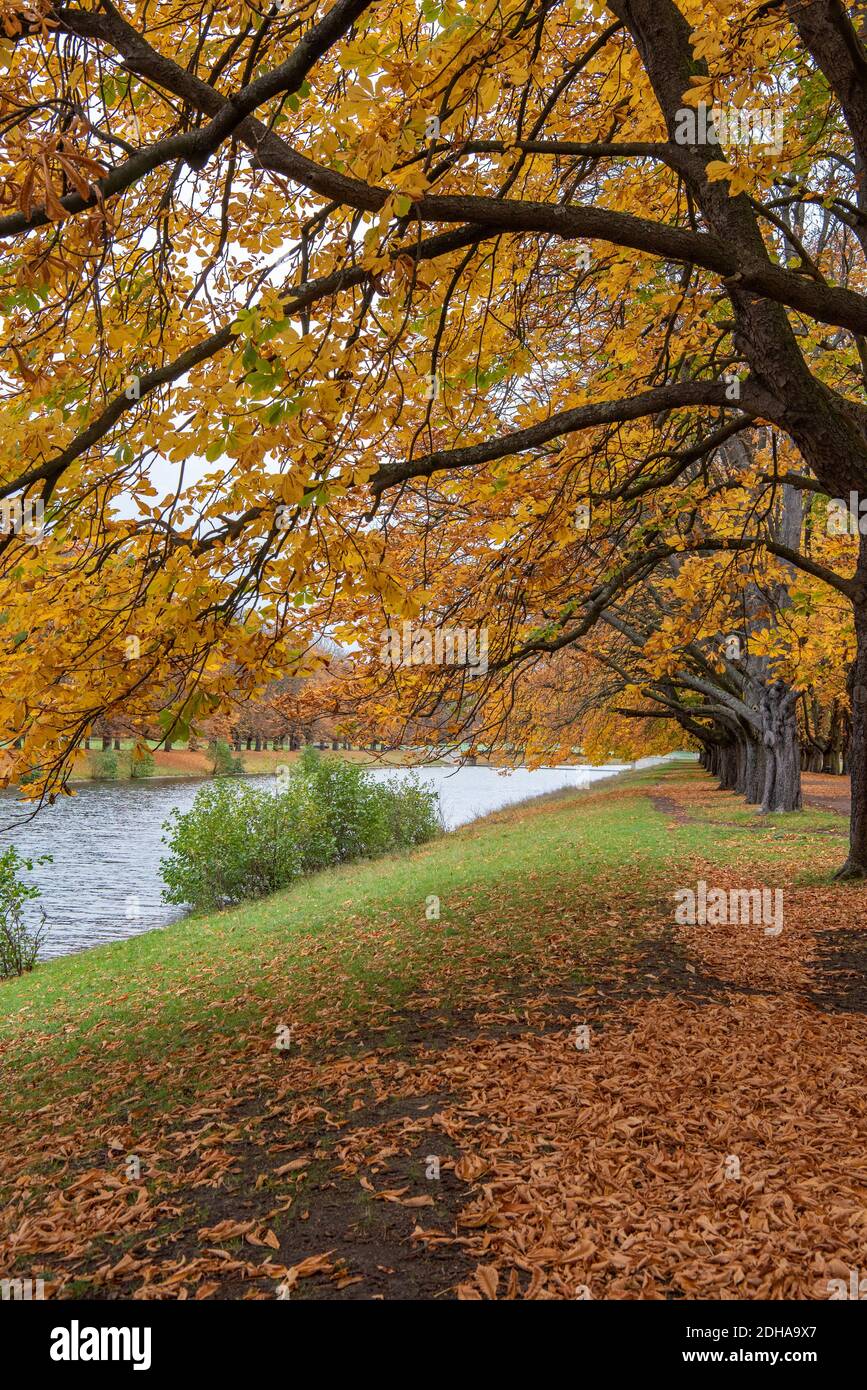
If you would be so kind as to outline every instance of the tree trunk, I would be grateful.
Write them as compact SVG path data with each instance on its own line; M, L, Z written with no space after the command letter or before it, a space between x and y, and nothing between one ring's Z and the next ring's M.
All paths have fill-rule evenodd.
M766 755L764 746L755 737L748 735L745 740L746 752L746 774L743 789L745 799L749 805L757 805L761 803L765 779L765 773Z
M846 722L838 703L835 699L832 715L828 752L826 756L827 766L823 769L834 775L840 775L845 772L844 759L847 739Z
M778 679L765 690L759 705L762 722L762 740L765 752L764 782L761 800L761 814L792 811L801 809L800 758L796 711L797 692Z
M737 744L733 741L723 746L720 751L720 766L719 770L720 790L737 790L738 782L738 766L739 760Z
M848 683L851 702L851 728L847 757L851 782L850 842L847 860L835 876L839 879L867 878L867 755L867 642L867 587L864 582L867 577L867 537L860 535L859 559L856 575L860 590L854 605L856 644L856 655L850 671Z

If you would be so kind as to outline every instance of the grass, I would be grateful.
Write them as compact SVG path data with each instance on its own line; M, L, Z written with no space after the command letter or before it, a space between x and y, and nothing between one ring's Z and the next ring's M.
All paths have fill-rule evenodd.
M761 820L757 835L755 814L728 807L722 826L709 817L675 825L644 794L646 787L667 778L688 783L702 775L678 768L629 773L611 790L567 791L509 808L406 855L346 866L317 874L268 899L220 912L192 916L159 930L44 963L34 973L0 985L0 1038L6 1039L7 1059L23 1067L28 1082L17 1098L36 1105L82 1082L96 1058L133 1061L159 1050L173 1053L192 1032L224 1048L233 1036L272 1024L277 989L283 1010L307 1022L316 1017L324 978L333 982L330 1004L349 1026L360 1026L384 1007L401 1008L426 979L453 1005L461 979L450 985L450 960L456 955L493 984L518 955L543 951L547 934L560 930L560 913L550 916L551 902L593 924L601 948L613 932L599 923L618 914L618 899L627 897L633 911L660 898L660 877L679 882L673 866L697 862L736 863L748 845L753 863L812 878L809 868L797 869L804 841L791 831L839 824L833 814L816 811ZM440 899L440 921L428 921L424 906L431 895ZM33 1085L33 1035L39 1035L39 1082Z

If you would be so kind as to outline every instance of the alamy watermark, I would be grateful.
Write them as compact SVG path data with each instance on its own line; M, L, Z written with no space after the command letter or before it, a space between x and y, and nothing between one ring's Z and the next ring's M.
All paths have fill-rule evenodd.
M726 890L708 886L704 880L699 880L694 888L680 888L675 890L675 922L680 925L754 925L763 927L765 935L778 936L783 930L783 889L752 889L740 888Z
M45 1300L45 1282L43 1278L1 1278L0 1283L0 1301L22 1301Z
M150 1369L152 1331L150 1327L104 1327L81 1326L77 1319L73 1319L69 1327L59 1326L52 1329L49 1353L52 1362L119 1362L131 1362L134 1371Z
M381 635L381 660L393 668L415 666L444 665L466 667L470 676L485 675L488 669L488 628L443 627L432 630L405 621L400 629L388 628Z
M712 105L700 101L696 107L682 107L676 113L674 139L677 144L694 147L711 145L728 146L751 146L769 150L779 156L783 148L783 111L778 107L745 107Z
M851 490L848 502L839 498L831 499L828 504L826 523L826 530L829 535L848 535L867 534L867 498L862 500L857 492Z
M44 503L42 499L7 499L0 499L0 536L14 533L21 536L30 543L38 544L44 533Z
M832 1278L827 1281L827 1288L830 1301L856 1300L861 1301L867 1300L867 1278L860 1278L858 1269L850 1268L848 1283L842 1278Z

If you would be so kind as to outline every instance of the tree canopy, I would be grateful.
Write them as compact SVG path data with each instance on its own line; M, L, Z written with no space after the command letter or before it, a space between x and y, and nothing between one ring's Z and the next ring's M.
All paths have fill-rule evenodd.
M770 810L797 805L797 719L817 737L846 711L853 783L851 874L867 871L867 555L857 511L867 482L867 191L866 7L829 0L563 0L339 0L328 8L306 4L3 0L0 48L0 309L4 322L0 414L3 773L46 795L61 789L93 722L119 708L175 735L220 709L233 690L319 669L323 634L357 653L342 703L398 727L416 720L536 759L585 743L603 750L634 737L697 739L717 772ZM484 634L485 661L402 664L383 658L383 635L408 622L428 633Z

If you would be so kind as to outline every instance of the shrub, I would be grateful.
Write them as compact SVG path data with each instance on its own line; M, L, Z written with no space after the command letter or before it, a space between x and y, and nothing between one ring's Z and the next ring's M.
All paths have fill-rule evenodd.
M267 793L256 791L244 783L220 779L199 790L191 811L183 814L175 809L163 828L168 832L169 858L160 862L165 885L164 896L168 902L186 903L203 908L217 907L271 890L275 886L271 869L274 856L267 845L262 863L262 826L267 817Z
M214 776L240 776L244 774L244 768L242 760L234 754L228 743L224 740L218 739L215 743L213 751L214 761L212 771Z
M317 755L316 761L302 761L294 775L303 799L318 809L330 845L327 862L346 862L365 855L373 855L389 849L387 822L380 793L381 789L361 766L336 759L323 760Z
M381 785L383 790L387 792L386 804L389 821L389 841L397 848L408 848L444 831L437 795L413 773L401 781L390 779ZM433 822L435 829L430 828Z
M339 863L405 848L433 837L442 829L436 794L413 777L404 782L377 783L362 767L335 759L322 760L316 749L307 749L274 793L234 782L213 782L199 792L190 812L175 811L164 827L169 855L161 861L165 900L202 909L219 907L282 889L299 876Z
M112 780L117 780L119 776L119 769L117 756L113 749L107 749L100 752L95 759L95 775L97 779Z
M313 744L305 744L301 750L298 761L298 766L306 773L313 773L321 766L322 760L320 750Z
M36 963L45 933L46 914L40 909L40 921L36 926L26 921L23 914L24 903L40 898L39 887L23 883L21 876L22 871L32 872L34 862L21 857L14 846L9 846L0 857L0 978L9 978L32 970ZM51 855L45 855L36 860L38 864L52 862Z
M136 745L132 751L130 765L130 777L135 778L144 778L152 776L155 770L155 759L150 749Z

